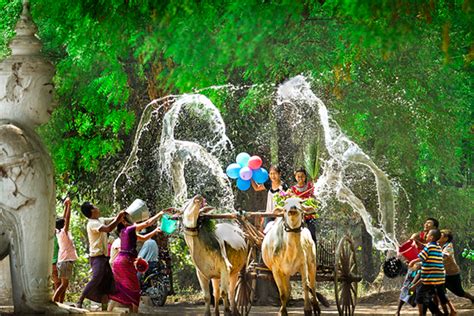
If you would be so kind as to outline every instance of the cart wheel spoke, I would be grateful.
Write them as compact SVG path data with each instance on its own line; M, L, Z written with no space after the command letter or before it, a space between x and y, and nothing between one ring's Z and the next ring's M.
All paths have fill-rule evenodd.
M357 282L353 282L353 278L357 276L357 265L355 249L353 244L349 237L343 237L339 242L336 249L335 254L334 276L336 304L340 315L347 315L351 316L354 315L357 298Z

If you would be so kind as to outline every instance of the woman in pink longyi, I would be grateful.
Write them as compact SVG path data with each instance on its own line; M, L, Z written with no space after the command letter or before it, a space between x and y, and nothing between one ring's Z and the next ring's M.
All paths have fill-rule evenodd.
M136 264L138 252L136 248L137 244L137 240L147 240L159 232L159 227L148 234L144 235L137 234L137 232L151 225L162 216L162 211L153 217L144 222L136 224L132 224L130 220L125 217L117 227L120 236L121 244L120 252L113 263L112 269L115 281L115 285L116 289L115 293L109 296L111 300L130 307L130 312L137 313L140 299L140 286L137 274ZM114 304L110 302L109 307L109 311L113 310Z

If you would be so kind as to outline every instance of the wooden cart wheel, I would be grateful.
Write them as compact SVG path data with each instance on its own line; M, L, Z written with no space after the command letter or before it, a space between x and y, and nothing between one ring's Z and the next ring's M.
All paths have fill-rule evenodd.
M235 296L236 304L240 316L245 316L249 315L251 307L253 302L256 289L256 278L254 266L256 258L256 250L253 246L249 252L246 264L242 269L239 274L236 286L235 292Z
M335 297L339 315L343 315L350 316L354 315L357 300L358 274L355 249L352 241L348 236L344 236L340 241L336 250L334 273Z

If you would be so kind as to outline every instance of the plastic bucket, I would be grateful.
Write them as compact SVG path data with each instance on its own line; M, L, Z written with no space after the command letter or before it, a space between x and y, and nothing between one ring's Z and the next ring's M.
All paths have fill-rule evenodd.
M176 229L178 224L177 220L171 219L171 218L168 214L164 214L161 219L161 225L160 227L161 231L162 231L167 234L172 234Z
M409 262L417 258L418 258L419 251L415 241L411 240L409 240L400 246L398 250L398 253L408 260Z
M136 222L140 222L148 219L150 216L148 208L143 200L139 199L137 199L124 211L126 211L128 219L135 223Z
M135 264L137 272L143 273L147 271L149 267L149 266L148 262L144 259L142 258L138 258Z

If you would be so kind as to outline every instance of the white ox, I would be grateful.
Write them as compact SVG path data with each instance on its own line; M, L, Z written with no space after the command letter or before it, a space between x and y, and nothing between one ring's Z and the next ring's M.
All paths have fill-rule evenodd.
M262 245L262 256L265 264L272 272L275 281L279 289L281 304L280 315L287 315L287 311L286 307L289 299L291 290L290 281L290 277L298 272L300 273L302 280L302 284L304 291L304 315L312 315L312 309L315 315L320 315L320 308L315 296L316 270L316 251L314 242L308 229L302 227L305 210L299 198L290 198L285 201L285 207L279 210L284 212L282 218L277 218L272 226L265 236ZM309 292L311 292L312 296L310 301Z
M209 281L211 279L214 291L215 314L219 316L219 299L221 294L224 300L225 315L230 315L231 308L234 315L238 314L235 302L235 289L239 272L245 264L248 252L248 248L242 231L238 226L227 223L221 223L217 224L214 231L210 231L205 227L201 227L198 223L199 214L212 209L207 207L202 207L203 199L201 196L196 196L188 202L183 211L184 237L196 269L198 279L205 297L205 301L206 315L210 315L210 296ZM220 287L221 293L218 292Z

